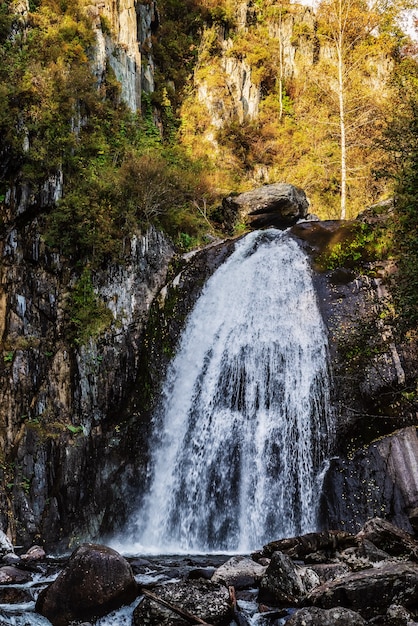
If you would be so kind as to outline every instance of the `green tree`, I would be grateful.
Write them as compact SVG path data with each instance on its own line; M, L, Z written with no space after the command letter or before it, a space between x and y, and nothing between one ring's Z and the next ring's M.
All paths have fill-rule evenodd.
M377 97L377 90L374 84L374 76L385 63L386 57L399 45L402 35L397 27L397 20L406 4L384 0L375 0L371 3L363 0L322 0L318 12L318 31L322 47L330 49L327 57L322 59L317 68L317 80L327 99L328 113L328 122L338 140L339 152L340 219L347 218L347 197L350 178L361 176L359 169L362 162L369 160L373 149L370 143L370 138L376 141L383 100ZM384 77L380 86L381 96L385 93ZM361 154L360 148L365 152L362 159L356 161Z
M394 181L396 194L395 198L393 228L394 232L392 253L397 261L398 272L392 284L402 327L404 331L417 328L418 322L418 67L415 58L418 49L414 46L404 50L404 56L394 72L392 86L392 110L386 121L385 142L388 158L386 164L386 174Z

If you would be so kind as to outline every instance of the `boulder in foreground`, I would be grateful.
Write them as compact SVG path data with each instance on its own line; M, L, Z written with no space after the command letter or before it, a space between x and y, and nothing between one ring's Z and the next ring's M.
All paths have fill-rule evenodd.
M66 626L73 621L84 621L100 617L133 601L138 594L137 586L129 563L117 552L106 546L91 544L84 544L75 550L71 556L67 565L54 582L41 593L36 603L36 611L46 617L55 626Z
M217 569L212 578L212 582L218 582L228 587L233 586L237 589L243 589L256 586L260 581L266 570L266 566L261 565L249 558L244 556L236 556L231 558Z
M280 606L294 606L300 604L306 594L306 590L300 575L295 565L291 559L283 553L277 551L272 554L270 563L261 581L260 585L259 600L265 602Z

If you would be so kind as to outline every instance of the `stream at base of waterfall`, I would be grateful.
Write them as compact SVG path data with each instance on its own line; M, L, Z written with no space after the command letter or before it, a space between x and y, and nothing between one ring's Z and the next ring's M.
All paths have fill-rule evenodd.
M41 590L55 579L67 560L62 558L50 558L42 564L32 565L33 578L30 582L22 584L0 584L0 625L5 626L52 626L48 619L35 612L35 601ZM203 569L210 571L218 567L228 559L228 555L175 556L162 555L150 557L133 557L129 558L132 567L139 587L151 588L156 584L172 583L186 578L196 571ZM248 626L276 626L285 624L285 620L279 619L273 619L269 616L259 613L257 598L258 589L246 591L245 598L238 600L240 613ZM133 620L133 613L138 604L143 601L143 597L140 593L138 598L130 605L118 609L99 619L93 621L94 626L132 626ZM229 626L238 626L234 620Z

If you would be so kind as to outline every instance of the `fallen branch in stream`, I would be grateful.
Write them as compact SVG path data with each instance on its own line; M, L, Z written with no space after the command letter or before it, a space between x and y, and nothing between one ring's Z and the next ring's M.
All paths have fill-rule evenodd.
M229 592L230 600L232 606L234 619L238 626L248 626L249 622L242 616L239 610L237 603L236 595L234 586L229 586L228 588Z
M208 626L213 626L196 616L180 608L161 598L155 594L145 589L141 589L141 593L145 596L156 602L169 609L191 623L192 624L198 624Z

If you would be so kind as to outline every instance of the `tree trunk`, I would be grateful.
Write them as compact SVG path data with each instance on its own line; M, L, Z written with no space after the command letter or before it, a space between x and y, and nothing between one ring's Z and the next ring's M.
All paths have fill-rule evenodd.
M340 129L340 147L341 169L340 213L340 219L342 220L346 219L346 206L347 184L346 148L346 136L345 115L344 68L343 49L344 43L344 29L341 2L340 3L339 26L339 32L337 49L338 61L338 87L339 107Z
M282 120L283 114L283 56L282 33L282 6L280 3L279 9L280 13L279 14L279 119Z

